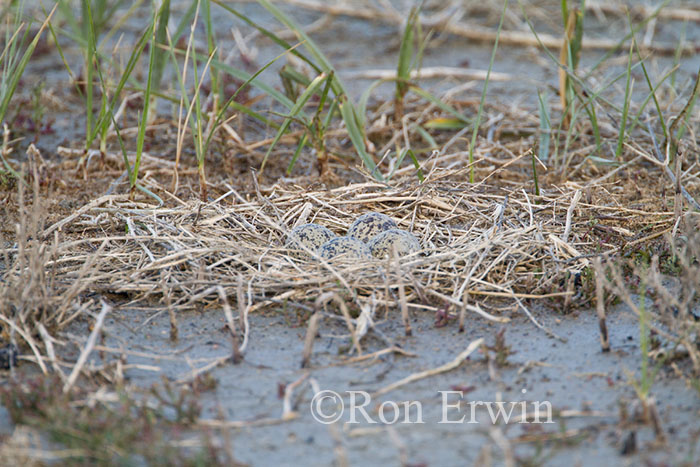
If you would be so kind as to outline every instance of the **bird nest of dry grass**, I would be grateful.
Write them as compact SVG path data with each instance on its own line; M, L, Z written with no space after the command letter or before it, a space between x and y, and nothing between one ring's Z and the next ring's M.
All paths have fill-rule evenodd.
M220 306L232 296L250 311L268 307L296 306L307 310L318 297L333 290L360 308L444 310L463 319L469 312L500 323L508 320L507 309L528 312L527 303L534 299L554 299L564 306L583 293L579 286L592 257L614 254L627 246L658 238L675 226L673 212L638 211L604 200L605 189L572 185L535 197L519 185L509 189L460 181L461 172L435 168L420 185L411 177L387 183L368 181L330 189L314 189L280 182L244 195L232 188L211 203L179 202L173 207L158 207L120 195L108 195L96 199L49 227L40 226L41 215L34 212L35 226L29 221L22 222L25 240L6 259L5 284L30 284L15 293L32 294L54 310L49 324L64 327L103 294L117 294L125 306L147 303L175 311ZM293 260L282 247L289 230L305 222L317 222L341 234L359 214L369 211L384 212L420 240L424 251L404 258L346 263ZM58 288L60 293L36 293L30 285ZM40 241L43 245L34 253L42 258L21 258ZM648 228L639 235L632 232L635 220Z

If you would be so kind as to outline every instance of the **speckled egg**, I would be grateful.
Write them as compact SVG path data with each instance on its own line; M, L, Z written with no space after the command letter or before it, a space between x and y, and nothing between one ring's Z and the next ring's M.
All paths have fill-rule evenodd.
M315 253L322 245L337 236L326 227L312 223L308 223L294 228L289 234L285 246L290 257L298 259L310 259L311 255L300 246L303 245Z
M325 259L335 259L341 257L345 259L367 259L371 258L371 253L367 245L363 242L355 238L345 236L347 237L337 237L327 242L320 248L319 253L320 256Z
M421 247L420 243L414 235L406 231L398 229L390 229L375 236L368 244L372 255L376 258L384 258L392 256L394 246L399 256L405 256L420 251Z
M346 236L356 238L366 243L367 243L378 234L391 229L395 229L398 227L395 221L388 216L380 213L370 212L359 217L352 223Z

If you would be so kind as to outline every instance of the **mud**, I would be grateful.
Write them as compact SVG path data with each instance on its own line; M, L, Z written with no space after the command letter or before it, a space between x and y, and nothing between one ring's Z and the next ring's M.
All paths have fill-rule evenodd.
M236 458L251 465L331 465L336 458L337 437L352 465L400 465L402 459L414 465L469 465L489 454L498 465L505 460L503 447L498 445L496 430L509 439L511 452L519 461L534 460L555 465L635 464L662 461L674 464L690 459L699 448L697 419L700 413L697 393L662 369L651 388L669 445L656 447L652 427L632 422L638 399L630 379L640 377L639 327L636 317L622 307L611 314L609 321L611 352L600 351L597 319L591 310L560 317L550 312L539 312L535 317L568 342L547 336L522 315L513 315L513 321L505 326L505 343L512 351L504 366L489 365L482 352L476 352L456 370L420 380L371 400L366 409L371 423L355 410L357 423L351 423L351 390L372 393L413 373L435 368L453 360L472 341L482 336L490 346L501 327L471 316L465 333L459 333L455 323L438 329L433 316L420 311L412 314L413 337L406 337L397 313L378 326L391 341L417 356L386 355L364 363L342 364L350 341L343 323L326 318L322 323L308 370L300 367L305 329L294 325L296 318L280 311L251 316L250 340L241 364L227 363L210 371L218 385L202 398L203 418L247 422L251 425L231 429ZM170 342L168 313L145 314L141 311L118 310L107 321L106 346L136 352L167 355L167 359L127 356L128 363L158 367L160 371L126 370L129 383L147 386L164 376L176 380L188 379L192 370L231 353L223 312L190 313L179 316L179 341ZM311 407L314 392L308 380L314 379L320 390L332 390L342 395L346 408L334 431L313 418ZM486 406L477 407L472 418L470 405L457 406L459 394L448 394L446 404L440 391L463 391L463 402L517 402L511 422L493 424ZM294 393L296 419L258 427L263 419L279 419L283 409L279 386L294 382L308 374L308 378ZM531 414L535 402L552 404L552 423L518 423L516 416L520 415L523 401ZM633 431L636 435L638 451L628 456L621 456L623 441ZM363 341L365 352L380 350L386 345L370 333ZM402 410L405 400L422 405L422 424L418 422L416 409ZM385 400L399 404L399 412L378 409ZM365 395L356 393L357 406L365 402ZM396 424L382 423L380 411L387 422L398 416ZM332 413L335 407L325 405L324 412ZM571 417L565 411L578 412ZM543 411L541 421L548 421Z

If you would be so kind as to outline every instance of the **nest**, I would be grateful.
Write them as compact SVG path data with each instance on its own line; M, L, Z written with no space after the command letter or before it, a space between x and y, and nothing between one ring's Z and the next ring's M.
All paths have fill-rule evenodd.
M67 237L80 230L82 239L65 241L56 247L57 259L46 264L64 278L83 276L93 291L127 294L135 300L162 299L175 309L198 307L217 297L212 287L222 287L228 296L242 283L254 304L253 309L284 303L304 304L333 289L360 303L370 298L374 304L398 305L395 291L399 281L406 283L408 306L433 310L445 305L459 309L471 303L489 317L482 306L489 297L512 299L564 296L574 293L562 289L562 278L578 274L590 264L587 255L601 246L579 235L587 217L583 211L591 208L579 202L576 189L534 199L523 190L510 192L490 186L448 181L447 174L436 173L422 185L410 179L389 185L368 182L327 190L309 191L301 187L276 184L249 200L233 189L210 204L184 203L175 208L155 208L127 200L125 196L111 195L100 198L43 232L47 237L60 228ZM302 261L289 258L283 245L288 232L295 226L311 221L344 233L359 213L369 210L385 213L397 221L400 228L413 232L423 246L423 252L398 259L372 260L342 264L316 260ZM89 274L80 274L88 260L91 265Z

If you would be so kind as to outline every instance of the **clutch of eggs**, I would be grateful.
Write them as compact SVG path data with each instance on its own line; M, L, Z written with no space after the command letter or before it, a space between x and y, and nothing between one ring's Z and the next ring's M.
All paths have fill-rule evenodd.
M421 251L420 242L409 232L399 229L395 221L390 217L381 213L371 212L360 216L351 224L345 237L339 237L329 229L318 224L310 223L296 227L289 234L285 245L288 255L294 258L307 260L312 258L311 252L327 260L339 257L350 259L369 259L373 257L383 259L391 256L396 252L400 257Z

